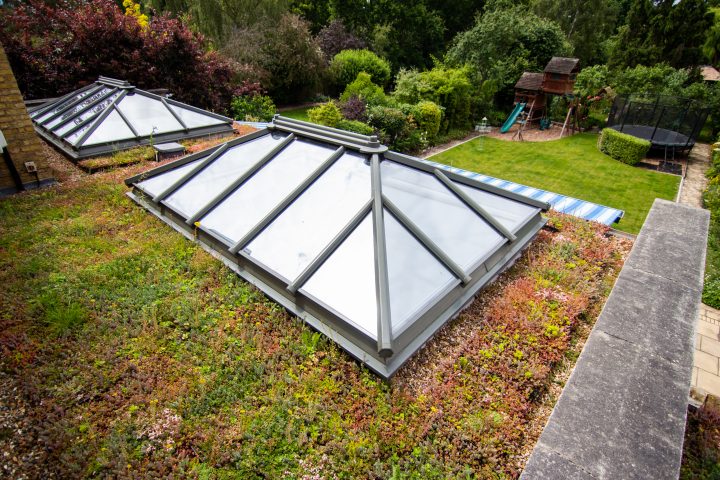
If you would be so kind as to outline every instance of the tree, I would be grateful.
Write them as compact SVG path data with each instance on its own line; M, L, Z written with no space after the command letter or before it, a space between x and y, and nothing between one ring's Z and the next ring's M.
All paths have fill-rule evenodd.
M638 65L653 65L663 62L677 68L695 65L703 58L702 47L706 39L706 31L712 26L713 16L708 10L705 0L681 0L675 4L675 0L661 0L654 2L650 0L634 0L628 13L627 24L620 29L608 62L612 68L632 67Z
M342 21L337 19L332 21L320 30L316 37L318 44L328 61L342 50L358 50L363 49L367 46L365 41L351 33L345 26Z
M224 111L229 104L234 87L235 65L221 58L216 52L207 52L202 35L193 32L179 20L166 15L155 15L144 28L135 16L124 15L116 3L111 0L90 0L83 3L72 4L61 2L54 6L38 1L32 1L10 9L0 9L0 41L5 49L21 90L26 98L52 97L69 92L94 81L101 75L127 80L141 88L168 88L179 100L218 111Z
M569 54L571 47L558 24L552 21L541 18L521 6L489 11L479 18L473 28L457 36L447 55L447 60L450 64L460 66L467 64L474 69L477 77L476 83L480 84L482 80L491 80L501 89L510 90L524 70L542 71L552 56Z
M720 60L720 8L712 8L711 10L714 16L713 26L708 30L705 42L703 46L703 54L705 55L705 59L712 65L717 65Z
M245 80L261 83L271 96L280 104L302 100L317 92L326 68L324 59L319 47L311 35L308 23L295 14L286 13L276 24L260 22L251 27L234 29L221 52L240 63L240 76Z
M591 65L597 63L604 63L603 42L615 32L618 13L621 7L616 0L569 0L565 1L549 0L536 0L534 10L539 16L555 21L562 29L567 39L573 46L572 54L580 59L583 65Z

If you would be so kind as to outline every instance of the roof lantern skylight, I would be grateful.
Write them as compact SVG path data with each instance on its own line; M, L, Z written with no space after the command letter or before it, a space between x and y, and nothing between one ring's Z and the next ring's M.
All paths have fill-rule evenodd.
M338 344L381 376L388 378L424 343L520 254L545 223L540 212L548 209L548 204L436 168L418 159L389 151L374 138L277 116L268 128L157 168L126 180L131 198L223 260L233 270Z
M101 76L96 82L45 104L29 113L38 133L73 159L87 158L141 145L175 141L183 139L232 132L232 119L138 89L126 82Z

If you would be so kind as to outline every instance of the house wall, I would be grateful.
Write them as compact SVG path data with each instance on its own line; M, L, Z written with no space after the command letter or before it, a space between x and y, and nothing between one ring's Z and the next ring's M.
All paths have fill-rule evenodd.
M7 57L1 45L0 48L0 128L8 144L7 149L26 189L31 189L54 182L53 173L47 162L44 148L32 124ZM13 194L17 189L12 175L4 159L0 159L0 195ZM25 166L25 162L34 162L37 168L37 175L28 172Z

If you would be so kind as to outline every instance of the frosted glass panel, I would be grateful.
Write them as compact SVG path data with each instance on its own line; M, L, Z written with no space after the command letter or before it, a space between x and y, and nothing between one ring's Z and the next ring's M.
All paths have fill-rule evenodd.
M239 189L229 196L220 204L200 221L203 228L214 230L232 241L237 241L251 229L311 173L333 153L334 149L323 147L316 144L300 140L295 140Z
M115 110L109 114L84 143L83 145L92 145L102 143L119 141L122 140L135 138L134 134L127 125L120 115Z
M364 163L365 157L355 154L346 153L253 241L247 246L252 256L287 279L293 281L302 271L342 229L370 198L370 167Z
M45 127L50 129L76 116L86 110L88 105L92 103L111 91L109 88L103 88L91 95L84 93L73 98L73 100L77 100L78 98L87 97L87 98L67 111L57 118L48 123ZM62 109L62 106L50 112L49 116ZM113 97L117 95L117 92Z
M374 339L377 339L377 306L376 299L372 221L370 213L346 240L323 264L320 268L308 281L300 291L315 298L347 319L356 327Z
M229 186L282 140L284 136L267 134L257 139L235 146L229 149L216 159L179 189L168 197L164 202L175 210L189 217L193 215L219 193Z
M92 94L96 87L92 87L87 90L76 95L72 96L41 115L39 115L39 110L32 113L31 116L36 120L41 122L60 111L68 105L80 99Z
M506 228L513 232L522 225L533 215L541 210L535 206L528 205L471 187L462 184L456 183L459 187L481 206Z
M72 121L58 129L54 133L62 138L72 129L86 120L91 120L81 129L64 138L69 142L75 145L77 142L97 119L98 116L107 108L108 108L119 94L115 94L102 101L90 109L86 110Z
M153 196L163 191L187 173L203 160L202 158L184 165L137 183L137 186L145 192Z
M393 335L397 335L417 313L429 304L441 292L454 284L459 283L458 279L441 264L385 209L384 213L386 236L387 259L391 314L391 322Z
M189 128L193 128L226 123L226 122L220 119L193 111L192 110L174 105L169 105L178 115Z
M504 243L504 238L452 193L433 175L404 167L394 162L384 161L381 165L382 183L383 193L449 256L466 271L473 267L478 261Z
M119 104L123 113L136 130L140 136L146 136L183 130L183 128L161 101L154 98L150 98L139 94L127 94Z

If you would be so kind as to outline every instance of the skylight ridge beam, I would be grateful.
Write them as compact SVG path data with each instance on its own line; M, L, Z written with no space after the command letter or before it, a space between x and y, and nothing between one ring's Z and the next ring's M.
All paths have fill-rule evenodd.
M378 154L373 154L371 158L371 180L373 235L376 291L378 314L378 354L385 359L393 355L392 342L391 317L388 268L387 261L387 251L383 207L383 198L381 182L380 160Z
M163 104L167 109L183 128L186 132L190 129L188 127L185 123L178 114L178 113L174 111L165 98L165 97L160 96L159 98Z
M368 146L368 142L364 140L342 134L342 133L333 132L315 129L298 125L279 123L275 123L275 127L285 130L291 131L310 136L315 136L327 142L330 141L336 141L343 142L354 145L357 148Z
M438 179L455 195L493 228L510 242L514 242L517 237L505 227L487 211L456 185L445 175L437 168L433 172Z
M347 131L313 123L289 118L279 115L273 118L273 123L277 125L282 125L302 127L310 130L341 134L346 136L355 138L366 143L371 141L370 137L359 133Z
M181 177L162 191L155 195L152 200L154 203L158 203L182 186L211 163L216 160L219 156L227 150L229 144L225 143L221 147L214 151L188 172Z
M40 125L45 126L50 122L60 117L68 111L94 95L104 88L104 86L99 86L95 85L91 92L88 93L88 95L83 96L71 102L60 110L56 112L41 122L39 122ZM109 93L100 97L100 99L106 98ZM67 124L67 120L63 120L61 125ZM49 130L54 130L57 126L51 129Z
M245 235L228 250L233 254L237 254L241 250L263 231L272 222L280 215L300 196L325 172L342 156L345 151L345 147L341 146L324 162L318 167L297 187L289 194L269 213L262 219Z
M307 281L324 263L351 234L372 210L373 200L369 199L366 203L351 219L343 228L307 266L287 288L290 293L295 294Z
M109 115L115 108L116 104L127 94L127 90L123 90L110 104L107 108L100 113L90 127L76 143L77 146L80 147Z
M450 256L429 237L387 197L384 194L382 198L384 206L400 223L412 235L434 256L465 285L469 283L472 279Z
M185 223L191 226L213 209L225 198L251 178L270 161L295 139L295 135L292 133L286 137L277 145L259 160L248 170L230 185L212 199L196 213L187 219Z
M134 135L137 138L142 137L139 133L134 127L126 116L121 110L119 105L115 103L114 108L115 110L119 115Z
M41 116L45 114L55 106L59 105L66 101L74 95L78 95L92 89L96 89L99 87L94 83L86 86L78 90L69 93L57 99L50 101L46 105L41 107L33 112L32 112L36 117Z

